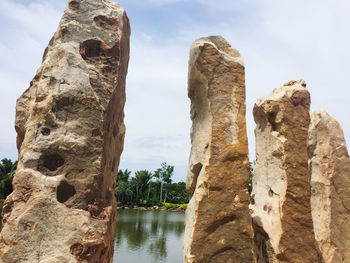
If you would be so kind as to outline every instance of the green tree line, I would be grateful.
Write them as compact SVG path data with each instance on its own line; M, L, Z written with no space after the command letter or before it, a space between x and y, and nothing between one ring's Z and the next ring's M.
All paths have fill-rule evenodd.
M126 205L151 205L160 204L164 202L179 204L188 203L189 197L186 191L186 185L184 182L172 183L172 178L174 171L174 166L168 165L165 161L156 171L152 172L145 170L136 171L133 177L128 169L118 171L116 188L115 189L115 194L119 203Z

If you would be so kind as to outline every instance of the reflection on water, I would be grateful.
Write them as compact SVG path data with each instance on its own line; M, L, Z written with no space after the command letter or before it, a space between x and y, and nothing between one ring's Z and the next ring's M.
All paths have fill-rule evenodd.
M175 263L182 262L182 246L184 230L184 212L155 211L147 211L128 209L119 209L117 215L117 226L115 236L115 241L114 262L123 263L132 263L136 262L140 263L157 263L161 262L170 263Z

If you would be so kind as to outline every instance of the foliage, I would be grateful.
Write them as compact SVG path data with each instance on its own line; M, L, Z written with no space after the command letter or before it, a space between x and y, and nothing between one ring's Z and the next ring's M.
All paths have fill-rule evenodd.
M162 205L167 208L169 209L170 208L177 208L186 209L188 204L179 204L169 203L163 202Z
M168 191L167 186L172 183L171 177L173 174L174 170L174 166L167 165L166 161L161 164L161 168L157 169L154 173L154 177L158 179L160 182L160 202L162 202L163 198L162 199L163 193L163 186L164 184L165 194L164 203L165 201L166 203Z
M13 176L15 172L17 165L17 161L13 162L9 159L5 159L7 158L1 160L0 165L0 199L5 199L12 191L12 184Z
M256 163L256 161L252 161L254 162L250 162L249 176L248 189L249 194L251 194L253 186L252 184L253 170L254 167Z
M119 203L126 205L158 205L164 202L169 202L179 204L188 203L189 198L186 192L186 186L184 182L172 183L172 176L174 172L174 167L164 162L159 169L152 173L151 171L145 170L136 171L133 177L130 177L131 172L127 170L119 170L117 177L117 185L115 189L115 194Z

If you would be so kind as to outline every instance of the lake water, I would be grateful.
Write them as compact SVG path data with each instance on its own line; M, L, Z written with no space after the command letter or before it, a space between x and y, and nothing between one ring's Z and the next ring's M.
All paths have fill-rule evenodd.
M159 210L146 211L130 209L120 209L117 213L117 225L115 237L114 263L178 263L183 261L183 253L182 249L184 230L184 212L157 211Z

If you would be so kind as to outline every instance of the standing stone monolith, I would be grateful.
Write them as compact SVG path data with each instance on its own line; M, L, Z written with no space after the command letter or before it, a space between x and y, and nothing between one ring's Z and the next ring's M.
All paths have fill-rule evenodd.
M293 263L310 262L319 262L314 236L310 202L310 185L308 171L307 139L310 120L309 110L310 106L310 95L303 80L291 81L276 89L269 96L259 99L256 103L253 111L256 124L255 134L256 138L256 163L253 173L253 189L251 195L251 203L250 207L253 220L255 256L258 263L283 262Z
M316 242L324 263L341 263L350 262L350 161L342 129L339 123L334 119L324 110L321 110L311 113L311 122L309 130L308 148L309 152L309 168L311 179L311 205L314 229Z
M192 121L191 138L192 143L186 187L190 197L190 202L186 211L184 247L184 263L211 263L252 262L252 234L251 221L248 208L249 202L249 196L247 191L249 168L245 113L245 75L243 62L238 51L232 48L225 39L220 36L213 36L195 41L191 47L189 65L188 95L191 100L191 117Z
M115 228L116 206L114 191L117 171L122 150L125 130L124 121L125 85L129 56L129 40L130 30L127 15L120 5L106 0L70 0L55 34L44 52L43 61L29 87L17 101L17 106L15 127L17 132L17 145L19 152L19 161L13 183L14 191L6 200L3 210L3 227L0 238L0 254L1 262L9 263L40 262L112 262L113 252L113 237Z

